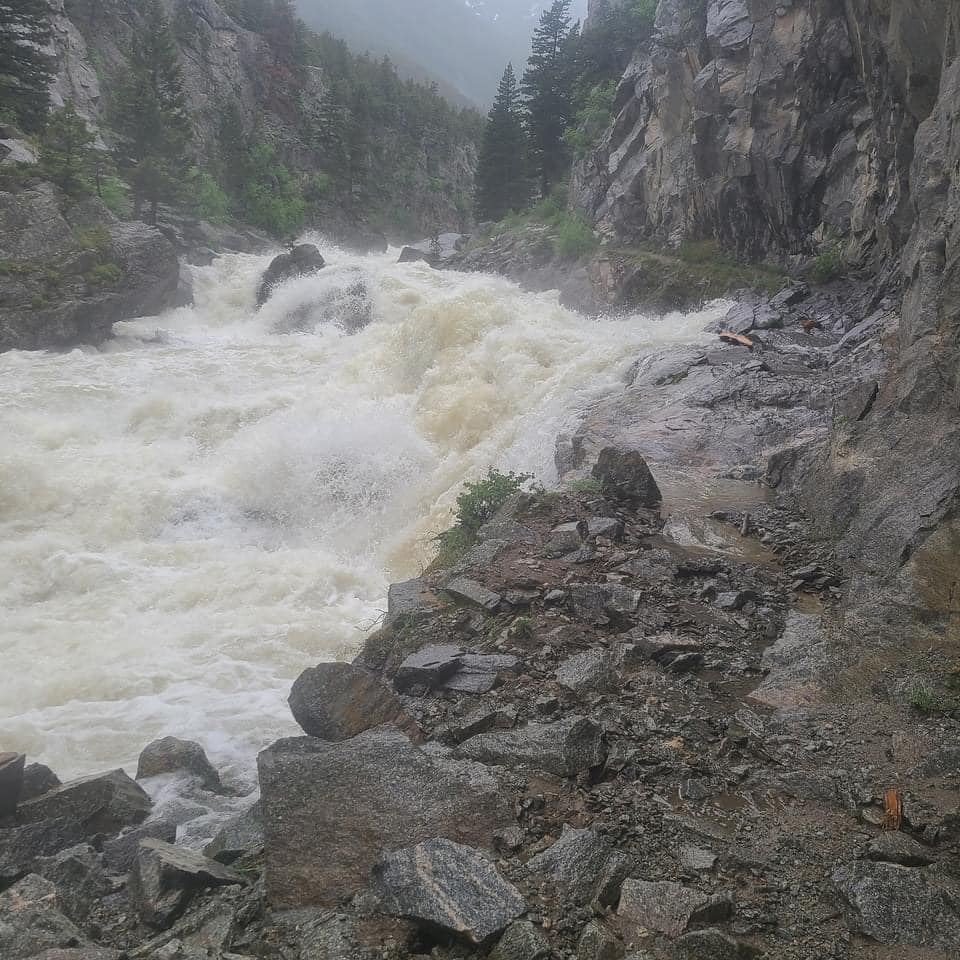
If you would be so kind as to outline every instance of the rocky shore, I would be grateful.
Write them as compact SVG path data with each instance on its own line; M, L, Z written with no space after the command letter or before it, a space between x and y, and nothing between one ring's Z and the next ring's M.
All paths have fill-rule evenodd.
M870 417L897 311L874 291L842 285L826 292L793 285L769 301L741 301L722 325L751 341L665 351L639 361L623 391L586 410L579 430L557 442L563 490L524 493L506 503L458 560L391 588L387 616L353 663L319 664L295 681L289 707L306 735L274 743L259 756L260 797L199 850L178 842L178 822L157 815L141 781L171 772L214 794L225 789L199 745L167 738L145 749L135 779L118 770L61 785L52 772L15 754L0 755L0 955L6 960L244 960L352 960L489 957L493 960L722 960L751 957L946 960L960 953L960 756L953 713L924 699L930 660L908 644L884 662L848 666L863 650L840 627L847 596L846 569L794 504L812 463L852 425Z

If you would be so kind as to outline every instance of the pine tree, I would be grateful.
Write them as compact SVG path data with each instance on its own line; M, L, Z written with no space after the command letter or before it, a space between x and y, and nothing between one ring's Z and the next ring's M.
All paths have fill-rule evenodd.
M46 0L1 0L0 5L0 113L7 113L27 131L41 129L49 107L49 85L53 78L53 60L42 50L52 38L51 19L52 10Z
M497 95L489 115L483 138L476 177L476 213L478 220L500 220L509 212L522 210L529 199L530 191L527 162L527 145L520 94L512 64L508 64L500 83Z
M144 202L150 203L150 222L156 222L158 204L161 200L173 198L189 164L185 152L192 134L187 111L174 37L158 0L148 0L143 32L136 40L131 61L132 72L121 85L118 95L117 127L121 137L120 149L122 162L130 168L135 216L140 216Z
M95 137L84 120L77 112L74 102L71 100L50 115L41 142L40 161L45 174L69 196L75 198L91 194L98 170L98 152L94 148Z
M562 179L569 163L569 154L562 137L573 118L574 61L574 48L580 31L571 30L570 0L554 0L550 9L543 12L533 38L531 56L521 85L527 108L532 161L544 196Z

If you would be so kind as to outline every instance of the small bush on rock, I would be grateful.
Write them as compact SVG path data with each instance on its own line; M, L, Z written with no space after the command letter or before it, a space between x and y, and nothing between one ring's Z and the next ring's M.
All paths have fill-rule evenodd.
M819 282L824 283L839 277L844 273L843 248L841 241L831 241L823 246L815 262L813 274L815 279Z

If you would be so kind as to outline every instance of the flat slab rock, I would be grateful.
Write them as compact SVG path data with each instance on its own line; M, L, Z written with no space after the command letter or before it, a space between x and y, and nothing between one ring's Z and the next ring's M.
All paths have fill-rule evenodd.
M553 723L529 723L523 727L512 730L483 733L464 741L457 749L458 755L487 764L540 770L562 777L569 777L602 764L607 754L600 726L591 719L581 716L572 716Z
M502 931L513 921L526 912L527 906L520 892L500 876L493 865L475 849L440 838L387 854L377 865L375 886L383 912L441 928L477 944L487 941Z
M495 772L483 765L460 760L435 743L428 750L413 745L404 734L392 727L380 727L338 744L307 738L282 740L261 753L258 759L264 832L267 901L278 908L336 904L367 885L374 864L387 852L439 837L482 848L492 848L495 834L515 824L510 795Z
M937 947L960 953L960 918L957 907L957 889L941 886L924 871L888 863L858 862L838 869L831 878L846 905L848 921L852 929L882 944Z
M527 866L530 871L547 879L567 900L586 906L597 898L602 902L616 898L615 894L633 861L615 851L613 841L589 829L576 829L566 826L562 835L552 846L529 860ZM606 888L610 888L614 896L605 897Z
M514 655L490 655L469 653L455 645L430 645L408 656L399 667L394 679L396 690L407 693L441 688L463 693L484 694L493 688L502 674L517 671L521 662Z
M789 614L782 636L764 652L761 665L768 674L750 696L750 700L777 708L786 708L810 705L821 700L821 678L827 666L827 643L820 616L793 612Z
M651 882L631 879L625 881L622 888L618 916L621 925L629 931L641 929L671 937L678 937L687 932L692 924L702 924L726 920L732 913L732 900L726 896L712 896L673 882Z
M477 606L488 612L495 612L502 600L501 596L491 591L476 581L461 577L453 580L446 585L445 589L454 599Z
M439 600L422 579L417 578L399 583L391 584L388 591L388 608L384 623L385 628L394 627L405 621L433 614L439 606Z
M578 695L607 693L615 688L617 679L612 658L608 652L592 650L575 655L560 665L555 672L555 677L558 683Z

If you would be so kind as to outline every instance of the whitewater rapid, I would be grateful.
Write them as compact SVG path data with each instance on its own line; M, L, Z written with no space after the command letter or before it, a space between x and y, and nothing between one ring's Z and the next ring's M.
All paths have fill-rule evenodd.
M65 778L123 765L132 773L141 747L161 735L201 740L228 782L252 786L256 751L277 737L297 733L285 702L291 682L305 666L352 654L383 612L389 582L417 574L431 557L431 537L447 525L461 484L492 466L531 472L547 485L555 482L554 441L590 400L620 387L629 364L656 346L702 341L704 327L722 308L656 320L638 316L592 321L560 307L555 294L529 295L502 278L435 271L423 264L395 265L395 256L361 258L325 246L329 266L317 276L287 283L259 313L253 308L257 282L270 257L232 254L195 273L196 306L117 326L115 339L102 348L55 354L13 352L0 355L0 749L24 751ZM372 299L373 323L351 337L329 322L312 327L315 304L361 279Z

